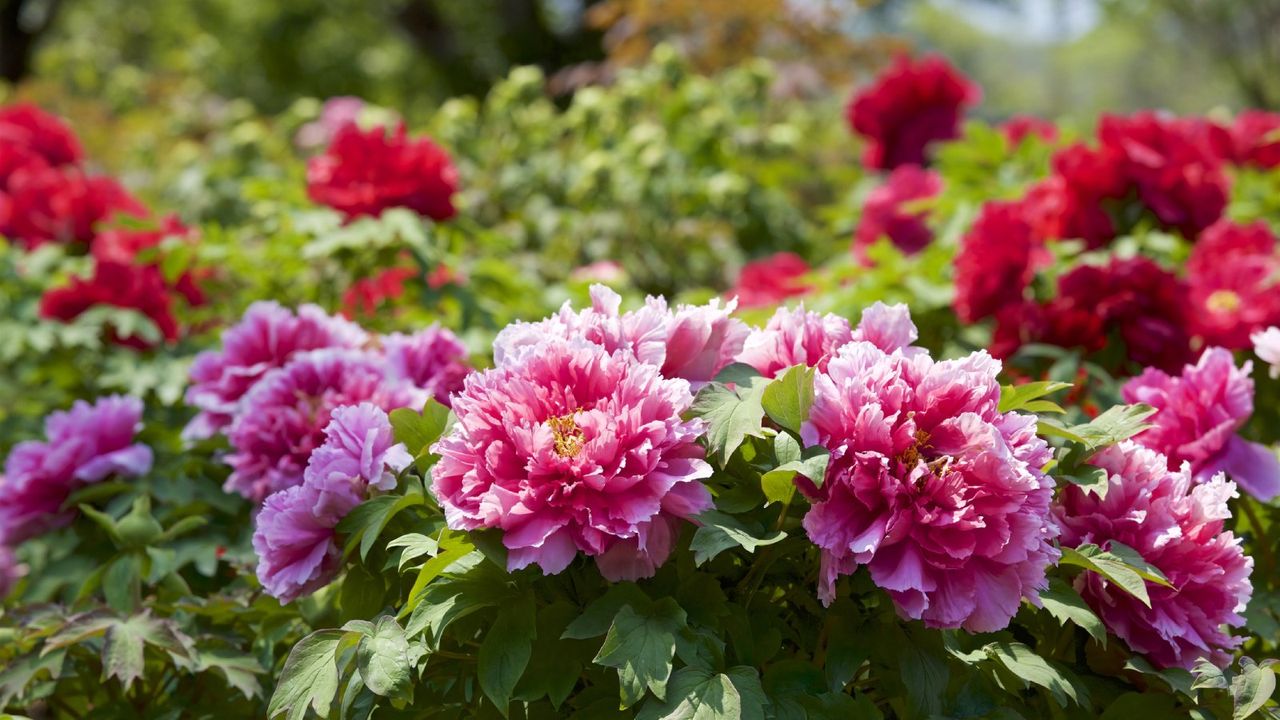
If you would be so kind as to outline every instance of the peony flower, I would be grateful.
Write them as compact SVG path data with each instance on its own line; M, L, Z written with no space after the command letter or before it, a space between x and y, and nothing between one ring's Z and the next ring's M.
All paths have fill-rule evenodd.
M308 194L312 200L341 212L349 219L364 216L378 216L387 208L404 207L437 221L449 220L455 213L452 196L457 190L458 174L446 152L427 138L411 139L407 137L404 124L400 122L394 130L378 127L363 130L353 123L339 129L325 153L311 159L307 167Z
M621 296L601 284L590 287L592 307L575 313L567 301L557 314L536 323L514 323L500 332L494 342L494 364L503 365L523 347L538 344L550 336L566 339L583 338L612 352L621 349L629 350L639 361L658 367L664 377L689 380L694 391L708 382L738 355L750 329L731 315L737 305L733 300L722 307L717 299L703 306L680 305L672 311L664 298L650 296L640 309L620 314Z
M1095 572L1080 573L1074 586L1112 632L1157 666L1191 668L1202 657L1224 667L1241 640L1226 633L1223 626L1244 624L1242 613L1252 593L1249 577L1254 561L1245 555L1237 538L1223 530L1223 520L1231 516L1226 501L1235 495L1235 485L1218 476L1204 483L1195 484L1186 469L1170 471L1166 457L1128 441L1099 451L1089 462L1108 471L1108 489L1103 499L1070 484L1064 490L1053 512L1062 529L1061 544L1073 547L1088 543L1107 549L1113 541L1137 550L1147 562L1160 569L1173 587L1145 584L1152 604L1148 607Z
M1090 250L1104 247L1116 237L1116 227L1105 205L1124 197L1131 187L1119 154L1107 148L1091 149L1081 144L1074 144L1058 151L1053 157L1053 175L1031 186L1022 203L1024 214L1038 239L1082 239Z
M1264 502L1280 494L1280 460L1267 448L1244 440L1237 433L1253 412L1254 383L1250 377L1252 362L1238 369L1229 350L1217 347L1206 350L1195 365L1187 365L1179 376L1171 376L1156 368L1149 368L1123 386L1125 402L1149 404L1158 411L1150 420L1152 426L1134 438L1135 442L1166 455L1171 472L1189 462L1193 480L1204 483L1224 470L1243 489Z
M417 272L412 269L404 267L392 267L384 270L373 276L361 279L352 284L344 293L342 299L343 315L348 318L358 316L371 317L378 313L384 305L403 296L405 282L416 276Z
M442 457L432 470L433 490L452 529L501 528L510 571L537 563L547 575L564 571L579 550L595 558L602 574L610 580L649 578L669 555L679 520L687 519L713 506L707 488L699 482L712 472L696 439L705 431L701 421L680 418L693 401L687 380L663 377L655 366L641 362L625 349L613 351L582 338L564 339L550 335L542 343L516 348L497 368L470 375L452 407L458 419L453 431L431 448Z
M1269 374L1273 379L1280 378L1280 327L1271 327L1267 329L1255 332L1251 337L1256 355L1271 366Z
M0 108L0 157L20 150L28 152L50 166L77 165L83 158L83 150L74 133L58 118L31 104L20 103ZM4 185L5 177L0 173L0 190Z
M764 328L752 330L736 360L752 366L765 377L775 377L790 367L804 365L822 370L839 349L852 340L853 335L848 320L840 316L807 311L801 306L793 310L779 308Z
M118 183L110 178L86 175L75 167L60 168L28 164L13 172L8 179L9 221L5 227L0 227L0 234L19 240L28 250L47 243L90 243L102 223L121 213L141 217L147 214L146 208Z
M74 490L112 476L131 477L145 474L151 469L152 453L148 446L132 441L140 425L143 404L136 397L108 396L97 399L92 405L80 399L67 411L53 412L45 421L46 441L25 441L15 445L6 461L4 475L0 477L0 545L11 545L65 523L71 515L61 512L61 505Z
M1280 113L1257 110L1245 110L1237 116L1231 130L1235 153L1234 158L1237 163L1264 169L1273 169L1280 166Z
M433 325L412 335L396 333L381 337L382 349L392 378L405 381L427 392L439 402L446 405L450 404L450 395L462 389L463 379L471 370L467 362L468 353L466 347L455 334L437 324Z
M1264 221L1240 225L1224 219L1205 230L1193 248L1187 266L1187 278L1196 331L1206 342L1236 349L1249 347L1251 333L1280 323L1280 259L1276 239Z
M781 252L744 264L734 287L725 292L725 297L736 299L743 308L765 307L776 305L790 298L802 296L812 291L812 287L804 282L804 277L810 273L811 269L806 261L798 255L788 252Z
M94 265L93 275L88 278L73 277L68 285L47 290L41 298L40 315L47 319L70 322L85 312L100 306L111 306L137 311L152 321L165 342L176 342L181 332L173 311L173 294L178 291L167 283L159 267L150 265L142 266L111 261L97 261ZM140 336L119 334L119 330L112 328L111 339L116 343L138 349L147 349L152 344ZM187 300L204 301L196 288L190 287L185 295Z
M1058 558L1052 542L1058 531L1048 514L1054 482L1041 471L1052 451L1037 435L1034 416L998 412L1000 364L982 351L958 360L936 362L925 353L886 352L866 341L847 344L816 378L814 405L801 433L806 445L822 445L832 453L822 487L801 479L799 487L814 505L802 522L810 538L822 551L818 597L827 605L834 599L836 579L866 565L874 582L889 593L901 617L923 620L928 626L983 632L1006 628L1024 598L1035 602L1046 583L1046 568Z
M919 201L935 197L942 191L942 175L913 165L902 165L890 173L884 184L877 187L867 196L854 241L854 254L865 260L866 250L882 237L887 237L904 254L913 254L923 249L931 242L933 235L926 222L927 210L913 208Z
M954 303L956 314L963 322L971 323L993 315L1003 307L1020 303L1037 266L1041 263L1042 251L1017 203L989 202L983 205L971 229L963 237L955 261L955 280L956 292Z
M627 277L626 271L621 264L612 260L601 260L575 268L570 274L570 280L575 282L590 283L613 284L624 282Z
M930 55L915 61L902 54L868 87L857 93L846 108L846 116L853 131L868 139L862 162L870 168L891 170L906 164L926 165L930 143L958 138L964 110L980 100L981 90L940 56Z
M413 461L403 444L395 443L388 415L380 408L368 402L334 409L324 433L325 441L310 456L301 485L280 490L267 497L256 519L253 546L259 558L257 574L267 592L285 604L330 583L340 568L341 554L335 540L335 529L341 520L367 497L371 487L383 491L394 489L397 475Z
M269 371L281 367L299 353L325 348L357 348L368 342L368 335L356 325L340 318L331 317L316 305L302 305L295 313L272 301L259 301L250 306L239 323L223 332L221 351L204 351L197 356L190 370L191 384L186 393L185 401L200 411L184 430L184 438L208 438L221 431L230 423L244 395Z
M1010 147L1016 148L1028 137L1035 137L1045 143L1053 143L1057 141L1059 135L1057 126L1051 121L1028 115L1015 115L999 125L998 129L1005 137Z
M232 471L224 486L225 491L238 493L255 502L260 502L269 494L302 483L305 466L313 451L322 444L331 413L338 407L368 401L385 410L403 407L418 407L426 400L426 394L404 383L391 381L380 358L370 353L346 349L326 348L296 355L287 365L267 373L245 396L226 433L233 451L225 458Z

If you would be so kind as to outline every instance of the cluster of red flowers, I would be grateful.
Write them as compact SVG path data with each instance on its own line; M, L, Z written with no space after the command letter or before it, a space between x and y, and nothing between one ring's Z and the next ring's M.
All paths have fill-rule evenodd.
M803 280L811 269L805 260L798 255L788 252L780 252L746 264L741 270L737 284L725 293L726 297L737 299L738 305L745 308L762 307L776 305L790 298L806 295L814 288Z
M1272 136L1280 124L1280 115L1255 112L1242 114L1231 128L1201 119L1179 119L1149 111L1127 116L1105 116L1099 126L1097 147L1077 142L1055 153L1050 176L1032 186L1020 202L988 204L964 239L957 257L955 310L966 323L996 317L993 353L1005 357L1029 341L1099 351L1113 335L1122 339L1133 362L1174 370L1192 359L1196 349L1212 343L1235 348L1248 347L1250 333L1280 323L1280 258L1274 237L1263 222L1243 227L1223 218L1229 195L1228 166L1280 164L1280 146ZM1162 227L1196 243L1185 279L1149 260L1112 258L1100 265L1082 264L1058 277L1054 298L1040 303L1026 298L1036 271L1048 263L1047 242L1081 239L1090 250L1104 249L1145 214Z
M120 214L144 219L149 211L113 178L89 174L84 167L82 146L70 129L57 118L31 105L20 104L0 108L0 234L30 249L49 243L63 244L76 251L87 251L95 262L91 277L74 277L68 285L46 291L40 306L41 316L68 322L94 306L107 305L137 310L152 320L166 340L175 340L180 332L172 310L175 295L197 305L204 298L189 273L172 282L166 280L157 263L138 263L137 256L143 250L159 244L165 237L190 234L175 218L165 218L155 229L134 229L110 225ZM142 348L147 344L139 337L116 337L112 338L123 344Z

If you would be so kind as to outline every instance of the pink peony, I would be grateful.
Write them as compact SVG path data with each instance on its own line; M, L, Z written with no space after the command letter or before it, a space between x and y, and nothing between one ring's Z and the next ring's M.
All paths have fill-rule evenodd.
M1035 137L1045 143L1053 143L1057 141L1059 135L1057 126L1051 121L1029 115L1015 115L999 125L999 131L1005 136L1009 145L1016 148L1028 137Z
M1261 110L1245 110L1236 117L1232 130L1235 149L1234 158L1238 163L1265 169L1280 167L1280 113L1269 112Z
M358 348L367 342L367 335L355 324L330 316L317 306L304 304L295 313L272 301L259 301L250 306L239 323L222 334L223 348L219 351L205 351L198 355L190 371L192 383L186 393L186 402L201 410L182 433L188 438L208 438L228 426L244 395L268 372L282 366L298 353L330 347Z
M937 196L942 190L943 182L940 174L912 165L902 165L890 173L884 184L877 187L867 196L854 240L854 253L861 259L865 259L866 250L882 237L887 237L903 254L913 254L923 249L931 242L933 235L926 222L927 210L913 207L923 201Z
M501 528L511 571L537 563L547 575L564 571L579 550L595 558L602 574L612 580L647 578L667 559L680 521L712 507L711 496L700 480L712 474L697 440L704 430L702 421L681 419L693 401L687 380L662 377L654 365L641 363L627 350L612 351L588 341L551 336L542 343L518 348L497 368L469 376L453 407L458 420L452 432L431 449L442 457L433 469L433 487L451 529Z
M1218 476L1204 483L1195 483L1186 470L1174 471L1160 454L1129 441L1102 450L1089 462L1108 471L1110 481L1104 499L1067 485L1053 512L1062 529L1061 542L1070 547L1090 543L1105 548L1115 541L1137 550L1145 560L1160 569L1174 587L1169 588L1147 582L1151 608L1094 572L1080 573L1075 587L1115 635L1158 666L1190 668L1202 657L1224 667L1241 640L1224 632L1223 626L1243 624L1242 613L1252 593L1249 577L1254 562L1244 554L1238 539L1223 530L1223 520L1231 516L1226 501L1235 495L1235 485Z
M1190 464L1193 480L1204 483L1220 472L1226 472L1247 492L1265 502L1280 494L1280 460L1267 448L1244 440L1237 433L1253 412L1254 383L1250 377L1251 361L1237 369L1230 351L1215 347L1206 350L1195 365L1187 365L1180 376L1171 376L1156 368L1149 368L1123 386L1125 402L1149 404L1158 411L1150 420L1152 426L1134 438L1136 442L1167 456L1169 470L1176 470L1185 462Z
M806 311L802 306L794 310L778 309L764 329L752 330L736 360L750 365L766 377L774 377L790 367L804 365L825 371L829 362L843 346L852 341L870 342L886 352L898 351L915 352L909 346L917 339L918 333L905 305L888 306L878 302L864 310L857 328L851 329L847 320L840 316Z
M461 389L463 378L472 370L467 363L468 354L465 346L454 333L435 324L412 335L396 333L384 336L381 340L384 355L392 377L412 384L427 392L439 402L447 405L451 394Z
M369 401L385 410L408 406L419 407L426 399L426 394L405 383L389 380L380 358L368 352L330 348L300 354L283 367L270 372L245 395L241 407L226 433L233 451L225 458L233 471L223 487L258 503L271 493L302 483L304 466L312 453L324 441L324 428L330 423L330 415L337 407Z
M317 118L300 127L294 138L295 145L306 150L323 147L332 142L338 131L350 124L355 124L368 106L362 98L351 96L336 96L326 99Z
M1187 263L1187 282L1196 331L1208 343L1235 349L1247 348L1252 332L1280 323L1280 253L1276 237L1264 221L1243 225L1223 219L1205 230L1195 244Z
M789 298L804 296L813 290L812 286L805 282L805 277L811 272L811 268L801 256L790 252L780 252L746 263L741 270L736 284L724 293L727 298L735 299L744 308L775 306Z
M70 519L70 515L61 511L62 504L74 490L114 475L129 477L145 474L152 466L152 452L147 445L132 442L142 416L142 403L136 397L110 396L99 399L92 405L80 399L70 410L52 413L45 421L46 441L27 441L15 445L6 461L4 476L0 476L0 544L10 545L61 525Z
M1275 378L1280 378L1280 327L1272 327L1255 332L1251 337L1255 352L1259 358L1270 365L1270 377Z
M815 380L815 402L801 433L806 445L821 444L832 453L821 488L801 479L800 488L814 505L802 523L822 554L819 597L827 605L834 599L836 579L866 565L874 582L889 593L902 617L922 620L929 626L983 632L1006 628L1024 598L1035 602L1046 583L1046 567L1058 558L1052 542L1058 531L1048 514L1054 483L1040 469L1051 459L1051 450L1037 435L1034 416L998 412L1000 364L982 351L958 360L936 362L925 353L886 352L866 341L847 344Z
M641 362L658 367L664 377L689 380L694 390L706 384L740 352L750 328L731 315L737 305L732 301L721 307L718 299L701 306L680 305L672 311L664 298L650 296L640 309L620 314L621 296L603 285L593 285L590 290L592 307L575 313L567 301L556 315L535 323L514 323L500 332L494 343L494 362L501 366L522 347L538 344L548 337L584 338L611 353L619 349L627 349Z
M283 489L267 497L257 518L253 544L259 558L258 577L269 594L286 603L328 584L340 569L340 551L335 540L335 528L346 515L366 498L370 488L386 491L395 488L396 475L413 461L403 445L394 441L391 423L383 410L369 403L336 408L325 431L325 441L310 457L302 485Z

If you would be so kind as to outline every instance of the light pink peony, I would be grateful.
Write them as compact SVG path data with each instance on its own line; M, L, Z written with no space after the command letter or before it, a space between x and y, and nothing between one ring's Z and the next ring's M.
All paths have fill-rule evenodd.
M803 305L794 310L778 309L765 327L751 332L736 360L752 366L766 377L774 377L788 368L802 364L823 371L841 347L852 341L867 341L887 352L901 350L910 353L919 351L909 346L919 337L906 305L890 306L877 302L864 310L858 328L851 329L846 319L836 315L804 311Z
M152 451L147 445L133 442L142 414L142 402L134 397L106 396L91 404L78 400L70 410L52 413L45 421L46 442L28 441L17 444L6 460L4 476L0 476L0 544L10 545L64 524L72 515L60 511L61 505L74 490L114 475L129 477L145 474L152 466Z
M642 362L659 368L664 377L689 380L694 391L706 384L739 353L749 331L745 324L731 316L737 304L732 301L722 306L717 298L702 306L681 305L671 310L663 298L650 296L640 309L620 314L621 296L603 285L593 285L590 290L592 307L575 313L567 301L557 314L538 322L513 324L504 329L494 341L495 364L502 365L522 347L537 344L549 337L568 338L584 338L611 353L619 349L626 349Z
M190 371L192 383L186 394L186 402L200 411L183 432L187 439L201 439L211 437L228 426L244 395L269 371L282 366L298 353L330 347L360 347L368 341L367 334L356 325L343 319L330 316L316 305L302 305L295 313L274 302L260 301L250 306L239 323L225 331L222 336L223 348L219 351L207 351L198 355Z
M1125 402L1149 404L1158 411L1150 420L1152 426L1134 438L1139 444L1165 454L1170 470L1179 469L1184 462L1190 463L1193 478L1198 482L1206 482L1219 472L1227 472L1246 492L1266 502L1280 493L1280 460L1269 449L1241 438L1237 432L1253 412L1254 383L1250 377L1252 362L1237 369L1231 353L1223 348L1208 348L1195 365L1186 365L1181 376L1171 376L1156 368L1148 368L1140 375L1128 381L1122 389Z
M1280 378L1280 327L1270 327L1270 328L1253 333L1250 339L1253 344L1256 355L1270 366L1269 375L1273 378Z
M1059 555L1051 543L1058 531L1048 514L1054 483L1041 470L1052 456L1047 444L1037 436L1034 416L998 412L1000 364L982 351L958 360L936 362L925 353L887 352L867 342L848 343L815 379L815 402L801 435L807 445L821 444L832 453L821 488L801 479L800 488L814 504L802 524L822 553L819 598L828 605L834 598L836 579L866 565L874 582L889 593L902 617L922 620L930 627L993 631L1006 627L1024 598L1035 602L1046 583L1046 569Z
M330 415L337 407L368 401L385 410L401 407L420 407L428 395L406 383L388 379L382 358L372 353L354 350L325 349L299 354L284 367L272 371L255 385L243 399L241 408L227 431L232 450L225 460L234 469L223 487L258 503L271 493L302 483L305 466L312 453L324 440L324 428L330 423Z
M1165 457L1129 441L1102 450L1089 462L1109 472L1109 485L1103 500L1072 485L1065 488L1053 512L1062 529L1061 543L1073 547L1089 543L1105 548L1115 541L1137 550L1147 562L1159 568L1173 585L1172 589L1147 582L1151 608L1093 572L1081 573L1075 587L1115 635L1159 666L1190 668L1202 657L1222 666L1230 662L1229 652L1241 642L1224 631L1224 626L1243 624L1242 613L1253 591L1249 577L1253 564L1232 533L1223 531L1223 520L1231 516L1226 501L1236 495L1235 486L1220 475L1205 483L1195 483L1184 465L1180 471L1169 471Z
M655 366L639 362L626 350L612 351L581 338L568 340L552 336L538 345L525 345L508 353L499 367L469 376L453 407L458 420L452 432L432 448L442 459L433 467L433 488L453 529L501 528L511 571L536 562L547 575L563 571L579 550L595 558L602 574L613 581L651 576L668 557L679 521L712 507L710 493L699 481L712 473L697 439L704 432L702 421L680 419L693 400L686 380L662 377Z
M286 603L328 584L340 569L340 552L335 540L334 530L343 517L367 497L371 488L384 491L395 488L395 476L413 461L403 444L394 442L391 424L385 411L370 403L335 408L326 430L324 443L311 454L302 485L288 488L268 496L257 518L253 544L259 558L258 577L268 593Z
M463 378L472 370L467 363L468 354L465 346L455 334L434 324L429 327L411 335L396 333L381 337L382 350L392 377L406 381L423 390L443 404L448 405L450 395L461 389Z

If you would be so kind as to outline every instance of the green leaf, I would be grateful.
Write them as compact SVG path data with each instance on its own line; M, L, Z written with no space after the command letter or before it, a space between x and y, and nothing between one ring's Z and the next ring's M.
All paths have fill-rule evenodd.
M268 708L268 718L275 718L284 713L289 720L303 720L309 707L322 718L328 718L330 707L338 688L338 674L335 653L344 632L339 630L319 630L305 637L291 650Z
M762 491L769 502L789 503L797 489L794 480L797 474L806 477L817 487L821 487L825 478L826 467L829 460L829 452L826 448L819 446L801 449L800 444L789 434L781 433L774 437L774 453L779 466L761 475L761 483Z
M207 649L199 651L196 657L196 672L205 672L213 668L222 674L229 685L243 693L246 699L251 700L260 696L263 690L256 676L265 672L254 657L225 649Z
M481 689L493 704L506 716L512 693L528 665L531 655L533 642L536 637L536 609L532 596L526 595L519 600L503 607L487 633L480 647L478 661L478 672Z
M1232 681L1230 689L1234 707L1232 720L1246 720L1263 707L1275 692L1276 680L1271 663L1255 664L1250 658L1242 658L1240 662L1241 670Z
M1073 387L1072 383L1049 381L1022 384L1017 386L1007 385L1001 386L1001 395L998 408L1000 413L1022 410L1029 412L1064 412L1055 403L1047 402L1037 407L1048 408L1037 410L1033 403L1048 395Z
M1055 619L1064 624L1069 620L1084 629L1099 643L1105 648L1107 641L1107 631L1102 622L1073 588L1059 578L1052 578L1048 589L1041 591L1040 596L1043 606Z
M928 717L940 713L942 709L943 698L949 679L949 670L944 660L916 643L911 641L902 648L900 658L901 678L906 687L908 705L912 710L912 716Z
M415 459L415 465L420 472L426 472L434 461L429 448L443 435L448 426L450 413L449 408L430 398L421 413L407 408L396 409L389 413L395 439L405 445L407 450Z
M341 617L345 620L374 617L384 608L383 598L385 593L384 581L381 575L372 573L359 564L352 564L344 576L340 594Z
M400 613L401 617L408 615L417 608L429 583L445 572L455 563L474 551L474 547L468 542L465 536L459 535L447 535L441 542L441 551L421 566L409 595L409 599Z
M754 669L738 665L727 673L714 673L700 668L684 667L672 676L669 691L665 700L649 700L636 718L641 720L763 720L765 698Z
M445 630L453 621L484 608L500 605L511 597L512 591L508 584L508 575L486 562L477 551L459 560L458 565L469 564L464 573L456 575L447 575L426 588L421 597L421 601L411 615L406 627L408 637L415 637L425 631L428 635L428 643L433 648L437 648Z
M715 510L710 510L700 514L697 519L701 525L695 533L690 546L694 553L695 564L700 565L713 558L726 549L737 546L754 553L757 547L768 545L778 542L786 537L786 533L782 531L762 533L748 529L738 518Z
M1107 554L1117 557L1128 566L1132 568L1144 579L1166 587L1173 587L1161 570L1155 566L1147 562L1138 551L1115 540L1110 540L1108 544Z
M383 495L372 498L357 506L341 520L337 527L337 532L347 536L344 554L350 554L358 543L361 560L365 559L376 543L382 531L394 516L409 507L425 504L423 497L415 493L400 496L394 495Z
M112 622L106 630L101 653L104 680L114 677L120 681L126 690L130 688L133 682L144 675L144 645L149 644L158 647L181 659L190 660L191 656L187 646L190 641L177 633L172 623L155 618L145 613Z
M23 691L33 680L46 678L56 679L61 676L66 653L65 649L50 650L47 646L41 653L33 652L6 661L0 669L0 708L8 706L13 699L21 695Z
M102 587L108 605L122 614L132 613L140 604L141 592L141 559L135 552L128 552L115 558L108 566L103 576Z
M561 637L565 639L588 639L605 635L608 631L619 610L625 605L634 605L646 608L652 601L634 583L626 582L611 586L605 594L588 605L582 614L568 625Z
M417 558L424 556L435 556L439 551L440 547L437 540L418 533L408 533L392 540L387 546L388 550L399 547L405 548L401 554L398 565L398 572L403 572L405 565Z
M815 369L804 365L798 365L789 369L766 386L762 396L762 406L766 414L779 426L799 435L801 425L808 420L810 410L814 401L814 379Z
M1024 682L1048 689L1060 706L1066 707L1069 700L1079 706L1085 706L1088 700L1088 696L1084 686L1052 665L1025 645L1012 642L1002 642L989 644L985 649L987 654Z
M358 670L365 685L370 691L379 696L408 699L411 694L411 670L408 641L403 630L393 617L384 615L377 619L372 634L366 634L359 640L356 653Z
M84 515L92 520L107 533L113 543L119 547L124 545L118 532L115 519L108 515L97 510L89 505L82 504L78 507Z
M665 697L667 682L671 675L677 635L686 625L686 614L672 598L663 598L638 611L632 605L625 605L618 612L594 661L597 664L618 669L622 707L630 707L642 698L647 688L659 698Z
M1167 580L1132 565L1125 559L1109 552L1102 551L1095 545L1088 544L1075 548L1061 548L1060 564L1079 566L1100 574L1121 589L1132 595L1150 608L1150 598L1146 586L1146 580L1167 584Z
M748 436L762 436L762 422L764 415L762 396L768 383L765 379L757 376L751 379L750 384L739 384L735 389L713 382L702 389L695 398L689 414L707 420L708 428L706 438L710 454L724 464Z
M1086 494L1091 493L1104 500L1110 483L1110 477L1108 471L1104 469L1086 465L1082 465L1074 472L1054 475L1080 487Z
M1121 695L1108 703L1105 710L1100 716L1099 720L1132 720L1136 718L1145 718L1152 719L1177 717L1175 698L1169 695L1156 693L1142 693L1132 692Z
M1157 411L1146 404L1113 406L1086 424L1073 426L1067 430L1078 437L1088 450L1094 450L1124 441L1150 427L1145 421Z

